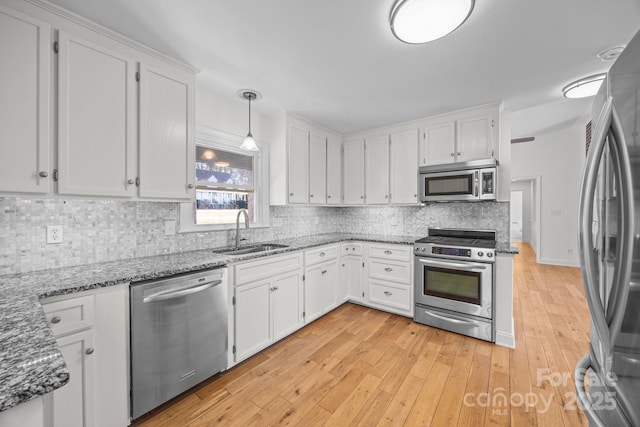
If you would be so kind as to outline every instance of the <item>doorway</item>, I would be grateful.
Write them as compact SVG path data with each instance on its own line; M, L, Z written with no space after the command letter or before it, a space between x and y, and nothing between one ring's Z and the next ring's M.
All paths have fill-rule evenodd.
M523 191L519 190L511 191L510 206L510 241L523 242Z

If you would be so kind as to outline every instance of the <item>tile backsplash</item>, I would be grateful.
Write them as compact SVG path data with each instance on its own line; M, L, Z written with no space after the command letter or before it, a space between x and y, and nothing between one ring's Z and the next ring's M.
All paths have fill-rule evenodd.
M149 256L233 245L235 230L181 233L165 236L164 225L166 220L178 221L180 204L136 201L0 197L0 274L18 273L137 257ZM270 207L271 227L243 230L243 235L251 242L256 242L335 232L414 236L418 238L426 235L428 227L496 229L499 242L508 242L509 203L436 203L420 207L350 207L274 206ZM63 225L63 242L59 244L46 244L46 225Z

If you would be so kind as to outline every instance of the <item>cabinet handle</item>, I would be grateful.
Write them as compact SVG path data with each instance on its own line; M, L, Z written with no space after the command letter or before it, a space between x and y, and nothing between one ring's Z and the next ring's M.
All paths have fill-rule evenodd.
M48 172L44 171L40 171L42 172L39 172L39 177L44 178L48 177Z
M364 196L360 196L360 199L364 199Z
M132 179L129 179L127 182L128 185L132 185L136 182Z
M55 316L51 319L51 323L56 324L60 322L61 321L61 317L59 316Z
M386 273L387 272L389 272L393 271L393 269L389 267L385 268Z
M295 194L293 193L289 193L289 196L293 196Z
M449 154L451 155L449 156L454 157L455 155L455 153L453 152Z
M320 257L324 257L326 254L323 252L322 251L319 255Z
M194 187L194 185L192 184L188 184L187 187L189 189L193 189Z
M333 196L329 195L326 197L330 198Z
M458 152L456 153L458 157L459 156L461 155L461 152Z
M392 254L392 251L388 250L385 250L384 253L388 255Z
M312 194L310 194L310 197L312 198L315 196Z
M91 347L90 347L85 350L85 354L90 355L94 353L94 349Z
M384 291L384 294L387 296L391 296L392 294L392 292L388 291Z
M327 273L327 270L323 270L322 272L321 270L321 274L323 274Z

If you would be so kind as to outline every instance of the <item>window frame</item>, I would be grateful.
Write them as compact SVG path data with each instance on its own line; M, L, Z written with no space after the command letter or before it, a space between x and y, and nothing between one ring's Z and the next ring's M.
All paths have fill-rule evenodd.
M254 167L254 221L250 222L250 228L269 227L269 145L256 141L260 151L249 151L238 148L244 137L231 134L226 132L197 124L195 133L194 154L197 146L202 146L254 157L253 163ZM180 203L179 210L179 232L192 232L215 231L235 229L236 224L195 224L193 212L196 201L195 190L191 201ZM194 160L192 173L196 174L196 165Z

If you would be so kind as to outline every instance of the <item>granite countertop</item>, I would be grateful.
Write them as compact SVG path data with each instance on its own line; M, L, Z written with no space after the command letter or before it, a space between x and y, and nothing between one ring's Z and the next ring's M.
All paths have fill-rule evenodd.
M40 303L40 299L126 283L163 277L222 266L232 263L344 241L363 241L412 245L415 237L365 235L357 234L328 234L294 238L270 242L289 246L266 252L231 256L214 253L215 248L181 253L124 260L20 274L0 276L0 412L61 387L69 381L69 373Z
M216 248L102 263L12 275L0 276L0 412L61 387L69 381L69 373L40 303L40 299L126 283L151 279L218 267L237 262L345 241L363 241L396 244L413 245L416 237L402 236L388 236L336 233L292 238L270 242L289 246L265 252L232 256L215 253ZM517 254L518 248L507 243L497 247L497 252Z

